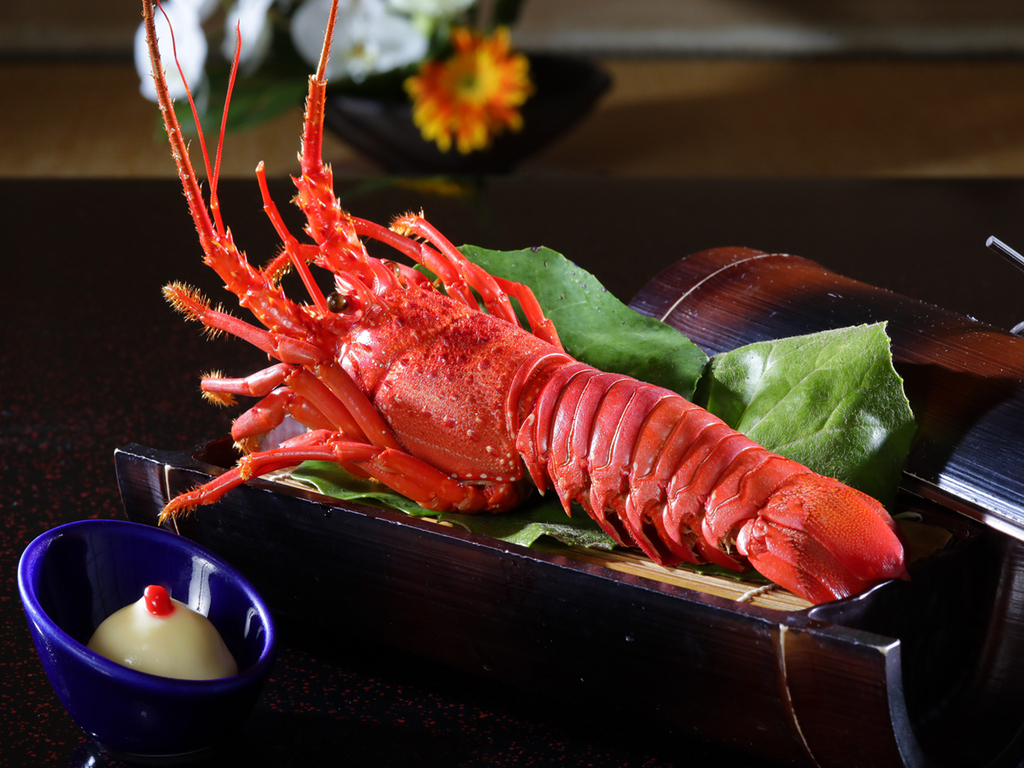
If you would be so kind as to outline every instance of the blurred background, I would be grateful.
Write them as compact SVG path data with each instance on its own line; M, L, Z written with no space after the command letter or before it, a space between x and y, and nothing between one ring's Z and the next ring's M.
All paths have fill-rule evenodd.
M529 173L667 176L1018 176L1024 174L1024 4L1016 0L830 0L526 0L513 31L513 43L523 51L571 54L588 58L610 76L612 85L584 120L518 166ZM136 0L2 0L0 14L0 176L165 176L174 173L165 142L157 129L155 105L141 97L131 49L141 10ZM254 129L229 135L222 174L250 176L257 159L265 159L271 176L294 171L302 107L295 107ZM338 174L374 174L383 167L331 133L324 152Z

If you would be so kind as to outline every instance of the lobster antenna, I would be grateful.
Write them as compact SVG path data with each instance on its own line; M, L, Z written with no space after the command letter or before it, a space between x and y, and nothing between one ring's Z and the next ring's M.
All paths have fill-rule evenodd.
M324 82L326 78L326 70L333 39L333 34L336 22L338 6L337 0L332 3L327 23L327 27L325 31L325 38L317 68L316 77L318 82Z
M218 233L223 235L224 227L219 215L219 206L215 206L215 180L213 180L209 158L202 128L197 109L195 105L192 93L177 56L175 37L171 22L160 1L157 0L157 6L167 22L170 32L173 58L184 86L196 126L207 175L211 180L211 208L214 214Z
M333 33L337 17L338 5L337 0L333 0L328 18L324 42L316 73L310 77L310 87L307 99L302 144L303 148L300 156L302 173L311 176L315 175L319 176L323 173L322 144L325 94L326 88L326 70L333 39ZM315 157L317 165L312 164Z
M256 173L264 203L264 210L284 243L284 247L293 265L298 272L308 292L322 315L328 315L329 311L325 297L314 279L304 258L301 254L301 247L295 238L287 229L276 206L271 198L267 182L264 163L260 161L257 166Z
M1019 268L1024 270L1024 256L994 236L990 236L986 242L986 246L998 253Z
M210 205L217 223L218 231L223 234L224 229L219 209L219 199L217 195L217 187L219 179L220 168L230 102L240 61L241 39L240 20L236 24L236 43L233 61L225 98L213 174L211 178Z
M189 207L194 219L204 251L208 249L216 233L208 211L203 201L201 192L171 99L168 92L156 32L153 0L143 0L143 15L153 76L160 109L171 146L172 153Z

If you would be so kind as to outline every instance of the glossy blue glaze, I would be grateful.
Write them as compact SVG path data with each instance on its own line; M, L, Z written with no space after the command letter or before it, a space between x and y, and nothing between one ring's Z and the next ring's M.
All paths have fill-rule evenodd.
M94 740L113 752L138 756L174 756L210 750L232 734L251 710L269 674L275 654L274 626L268 609L249 583L223 560L188 539L151 526L113 520L86 520L56 527L34 540L22 554L18 572L19 590L35 646L53 688L70 715ZM237 661L240 674L219 680L195 681L159 677L121 666L89 650L85 645L98 625L113 612L139 599L148 584L160 584L175 598L210 618Z

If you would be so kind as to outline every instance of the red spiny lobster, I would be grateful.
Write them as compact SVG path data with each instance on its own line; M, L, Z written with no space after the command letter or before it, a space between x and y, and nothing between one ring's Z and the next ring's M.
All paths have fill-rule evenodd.
M162 115L206 260L265 330L213 308L196 291L175 283L164 288L170 302L190 318L244 339L281 362L243 379L203 378L205 396L225 404L238 394L263 398L234 422L232 434L246 454L234 469L167 504L162 518L214 501L250 477L312 459L337 461L357 473L371 476L429 509L500 512L517 505L529 491L527 475L542 492L552 486L566 507L576 501L622 546L638 546L659 564L708 561L740 570L748 563L779 584L815 602L846 596L886 578L906 577L902 545L888 512L872 498L762 448L673 392L584 365L563 352L556 331L527 287L494 278L468 260L419 215L400 216L389 229L348 215L334 196L331 171L321 158L326 65L337 8L332 9L318 71L310 78L295 201L305 215L311 243L300 243L285 226L269 194L262 164L256 169L266 211L283 241L282 253L263 269L251 267L220 220L214 174L207 210L164 81L155 32L152 0L144 0L144 15ZM414 268L369 257L360 238L380 240L436 274L447 295ZM268 451L250 450L254 439L282 421L288 413L310 430ZM294 267L306 285L313 304L293 303L278 284L284 268ZM325 297L310 274L310 263L334 274L335 292ZM531 330L520 327L509 296L519 301Z

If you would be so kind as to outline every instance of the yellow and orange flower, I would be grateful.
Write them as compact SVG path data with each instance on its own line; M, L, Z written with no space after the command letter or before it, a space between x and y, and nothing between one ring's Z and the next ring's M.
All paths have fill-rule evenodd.
M453 55L445 61L430 60L422 62L418 74L405 80L405 88L413 100L413 118L424 139L435 142L441 151L448 152L454 139L459 153L466 154L489 147L494 138L506 129L518 131L524 123L519 109L533 92L528 59L512 51L508 28L500 28L488 37L469 29L459 27L452 30Z

